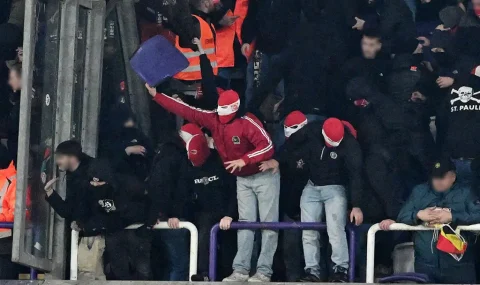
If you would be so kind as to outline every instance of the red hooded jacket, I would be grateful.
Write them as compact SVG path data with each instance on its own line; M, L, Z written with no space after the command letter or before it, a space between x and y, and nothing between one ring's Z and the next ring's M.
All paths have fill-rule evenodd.
M237 176L249 176L259 172L258 163L272 158L274 151L273 144L268 134L258 119L252 114L248 113L244 116L240 118L236 118L227 124L223 124L219 121L217 112L204 110L192 107L183 102L170 97L164 94L157 93L153 100L167 110L191 122L209 129L212 133L216 148L221 157L224 162L240 159L243 159L246 164L241 170L236 170L233 174Z

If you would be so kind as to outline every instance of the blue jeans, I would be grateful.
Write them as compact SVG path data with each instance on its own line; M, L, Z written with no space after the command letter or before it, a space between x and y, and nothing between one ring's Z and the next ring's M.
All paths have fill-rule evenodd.
M279 218L279 205L280 173L274 174L270 171L244 177L237 177L237 194L239 217L239 222L257 222L257 213L259 213L260 222L278 222ZM254 230L238 230L238 250L232 265L234 271L243 274L249 274L254 241ZM257 272L270 277L272 274L272 268L273 258L276 251L278 240L278 231L270 230L266 229L262 231L262 241L261 250L257 264Z
M245 105L248 106L254 95L254 88L264 84L268 84L270 67L278 65L277 64L285 59L285 55L283 52L278 54L270 55L261 52L257 50L255 53L254 58L248 63L246 77ZM274 91L274 93L279 99L284 98L285 94L284 87L284 80L281 80ZM255 61L255 57L257 57L257 53L259 53L259 59ZM255 106L258 108L261 106Z
M454 162L456 169L457 178L458 182L465 184L470 186L470 185L472 181L472 177L471 164L472 160L468 159L453 159L452 161Z
M182 229L176 229L174 230L163 230L155 231L156 236L160 239L165 249L165 253L167 256L168 266L166 274L166 278L170 281L188 281L189 279L188 272L189 274L189 234L188 230Z
M321 222L325 208L325 212L327 227L327 232L332 251L332 261L335 267L339 266L348 269L349 262L348 247L345 228L347 217L347 200L345 187L341 185L315 186L310 180L303 191L300 204L301 210L301 222ZM305 271L309 270L311 274L320 277L320 232L313 230L305 230L302 236L305 260Z

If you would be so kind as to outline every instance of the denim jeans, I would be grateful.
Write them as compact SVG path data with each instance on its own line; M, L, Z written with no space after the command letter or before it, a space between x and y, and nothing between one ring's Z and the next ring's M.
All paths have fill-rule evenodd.
M237 177L237 194L239 217L239 222L257 222L257 213L259 213L260 222L278 222L279 218L279 205L280 173L274 174L270 171L244 177ZM249 274L254 241L254 230L238 230L238 250L233 263L233 271L244 274ZM270 277L272 274L272 268L273 258L276 251L278 240L278 231L270 230L266 229L262 231L262 241L261 250L257 264L257 272Z
M161 243L165 251L165 254L167 258L168 264L167 270L165 278L169 281L188 281L189 279L188 272L189 274L189 234L188 230L182 229L176 229L174 230L164 230L154 231L155 240Z
M324 209L326 218L328 238L332 249L332 260L334 267L339 266L348 269L349 259L345 227L347 218L347 200L345 187L341 185L315 186L310 180L303 191L300 204L301 210L301 222L321 222ZM305 260L306 265L305 270L310 272L320 278L320 235L319 231L305 230L302 235Z
M458 182L465 184L469 186L471 185L472 179L471 162L473 161L470 159L453 159L456 169L456 171Z
M254 55L251 61L248 63L246 77L245 105L248 106L254 95L254 88L264 84L268 84L267 80L270 80L269 73L270 68L274 67L281 61L285 60L285 55L283 52L278 54L270 55L261 52L257 50ZM276 97L280 99L284 98L285 94L284 87L284 80L281 80L274 91ZM261 106L254 106L258 108Z

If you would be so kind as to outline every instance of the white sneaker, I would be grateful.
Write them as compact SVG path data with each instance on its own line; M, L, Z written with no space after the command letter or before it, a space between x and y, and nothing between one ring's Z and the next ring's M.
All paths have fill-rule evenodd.
M244 282L250 279L248 274L242 274L238 272L234 272L229 276L227 277L222 280L224 282Z
M268 277L262 274L257 272L257 273L248 279L248 282L270 282L270 277Z

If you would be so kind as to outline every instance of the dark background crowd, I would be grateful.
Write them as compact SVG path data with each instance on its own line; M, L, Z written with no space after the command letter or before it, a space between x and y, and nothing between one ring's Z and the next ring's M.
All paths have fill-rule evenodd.
M376 277L396 274L392 253L396 245L413 240L415 253L414 269L432 283L475 283L478 252L474 235L467 232L455 235L469 246L454 252L438 245L445 228L480 223L480 133L476 130L480 123L480 0L225 0L139 1L136 6L142 43L158 33L164 35L188 59L189 67L167 80L146 88L151 97L151 137L137 127L136 116L127 104L119 103L102 108L98 159L86 155L76 140L65 141L56 147L55 160L59 170L66 172L67 193L65 199L55 191L56 179L44 182L47 202L82 237L79 246L79 279L208 281L210 228L220 222L219 274L223 281L267 282L272 281L347 282L350 268L345 226L380 223L382 231L377 240ZM2 164L6 170L10 161L16 162L22 66L23 1L15 0L0 9L0 67L0 133L2 140ZM327 222L326 234L316 231L228 230L233 222ZM199 231L198 274L189 277L189 234L180 224L186 221L194 223ZM359 234L357 250L357 281L365 281L366 235ZM395 222L433 227L437 230L406 234L387 232ZM158 222L166 222L172 230L152 230ZM142 225L133 230L124 228L133 224Z

